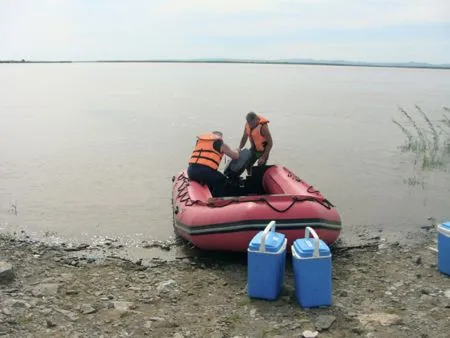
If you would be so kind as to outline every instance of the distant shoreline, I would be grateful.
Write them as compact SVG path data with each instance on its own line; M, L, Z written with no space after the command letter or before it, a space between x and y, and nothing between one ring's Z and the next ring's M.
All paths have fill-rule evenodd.
M290 65L335 66L364 67L395 68L408 68L431 69L442 69L446 70L450 69L450 64L438 65L433 64L411 63L373 63L342 61L343 62L323 61L300 61L254 60L197 60L192 60L107 60L85 61L31 61L23 60L19 61L15 60L10 60L0 61L0 64L19 64L66 63L191 63L214 64L256 64L279 65Z

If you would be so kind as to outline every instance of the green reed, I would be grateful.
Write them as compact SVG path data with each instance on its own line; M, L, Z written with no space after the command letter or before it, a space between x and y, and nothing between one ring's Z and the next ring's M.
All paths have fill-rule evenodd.
M420 119L414 116L401 107L398 107L404 119L403 123L393 119L393 123L397 125L406 138L406 142L401 147L402 151L412 153L416 156L415 163L420 163L422 169L444 169L450 162L450 108L443 107L444 112L442 115L442 119L433 121L418 105L414 105Z

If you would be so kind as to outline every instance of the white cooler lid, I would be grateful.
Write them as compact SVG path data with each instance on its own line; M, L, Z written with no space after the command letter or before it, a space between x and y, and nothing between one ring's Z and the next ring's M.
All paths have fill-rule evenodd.
M438 232L448 237L450 237L450 222L446 222L441 224L438 226Z

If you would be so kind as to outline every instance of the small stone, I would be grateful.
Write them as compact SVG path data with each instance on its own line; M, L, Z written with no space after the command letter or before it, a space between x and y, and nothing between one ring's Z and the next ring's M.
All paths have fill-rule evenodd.
M450 298L450 289L449 289L445 291L444 294L447 298Z
M320 315L317 319L315 325L315 326L318 331L326 330L330 328L336 319L336 317L335 316L327 315Z
M167 293L171 291L175 288L177 287L177 285L176 281L172 280L164 281L166 282L161 282L157 287L157 291L160 293Z
M132 302L118 301L114 301L116 302L112 302L114 309L121 311L128 311L133 309L136 308L135 306Z
M50 320L49 321L47 318L46 323L47 328L52 328L56 326L56 324Z
M73 274L71 273L63 273L59 276L65 281L68 281L72 279L73 278Z
M302 337L307 338L314 338L318 336L319 332L318 331L314 331L307 330L303 331L302 336Z
M146 321L144 324L144 328L149 329L152 327L152 321Z
M183 335L179 333L175 333L173 336L173 338L184 338L184 336Z
M58 293L60 286L60 284L52 283L49 283L45 284L40 284L36 286L32 289L32 295L35 297L50 296L54 296Z
M296 330L300 328L301 328L302 324L298 322L296 323L291 326L291 330Z
M32 306L23 300L10 300L8 303L13 307L15 308L30 309L31 307Z
M12 315L11 311L7 308L3 308L2 312L4 312L2 313L9 316Z
M413 261L414 261L414 263L418 265L422 263L422 258L420 256L416 256L418 257L415 257Z
M97 310L89 304L82 304L80 308L80 312L84 314L91 314L96 312Z
M387 248L387 244L383 243L382 243L378 245L378 250L383 250Z
M131 286L130 288L129 286L129 290L134 291L141 291L143 290L139 287L135 287Z
M396 325L402 324L403 321L401 317L395 314L381 313L371 313L373 314L368 314L360 315L358 318L363 325L368 324L366 323L373 322L378 323L383 326L387 326Z
M213 333L212 333L210 337L211 338L224 338L224 336L222 332L218 331L217 331Z
M427 289L421 289L421 294L425 295L429 295L430 293L431 292Z
M80 292L77 290L69 289L71 290L67 290L66 292L66 295L76 295Z
M54 309L54 310L59 313L60 313L68 318L69 320L74 321L78 320L78 316L74 313L70 311L57 308Z
M150 321L157 321L161 322L166 320L165 319L160 317L152 317L148 318L149 320Z
M250 316L253 318L257 317L256 316L257 309L256 311L256 309L252 309L250 312Z
M0 284L5 284L11 282L14 278L14 273L12 265L6 262L2 261L0 261Z
M395 289L402 288L400 287L404 286L404 284L401 280L400 282L394 283L392 288Z
M422 302L425 302L432 303L433 301L434 300L432 296L426 294L422 294L420 298L421 303Z
M50 314L53 310L50 308L45 308L41 310L40 309L40 313L45 314L43 315L47 315Z
M364 330L358 327L353 327L351 331L354 333L359 334L357 335L362 335L364 332Z
M348 296L348 292L346 290L342 290L344 291L341 291L340 296L343 297L347 297Z

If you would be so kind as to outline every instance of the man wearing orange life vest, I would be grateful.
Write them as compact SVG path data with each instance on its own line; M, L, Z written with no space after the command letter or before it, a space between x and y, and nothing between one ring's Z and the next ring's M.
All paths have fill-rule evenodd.
M218 131L198 136L196 144L189 161L189 166L187 172L189 178L202 184L206 184L209 188L213 197L225 196L226 176L219 172L218 168L224 154L233 159L239 159L239 153L231 149L228 145L223 142L222 133Z
M251 157L248 164L247 169L248 174L251 174L251 168L257 160L259 165L264 165L267 161L273 145L272 137L268 127L269 121L260 115L258 115L253 112L249 112L246 117L246 124L239 148L241 150L245 145L248 139L250 139L251 147Z

